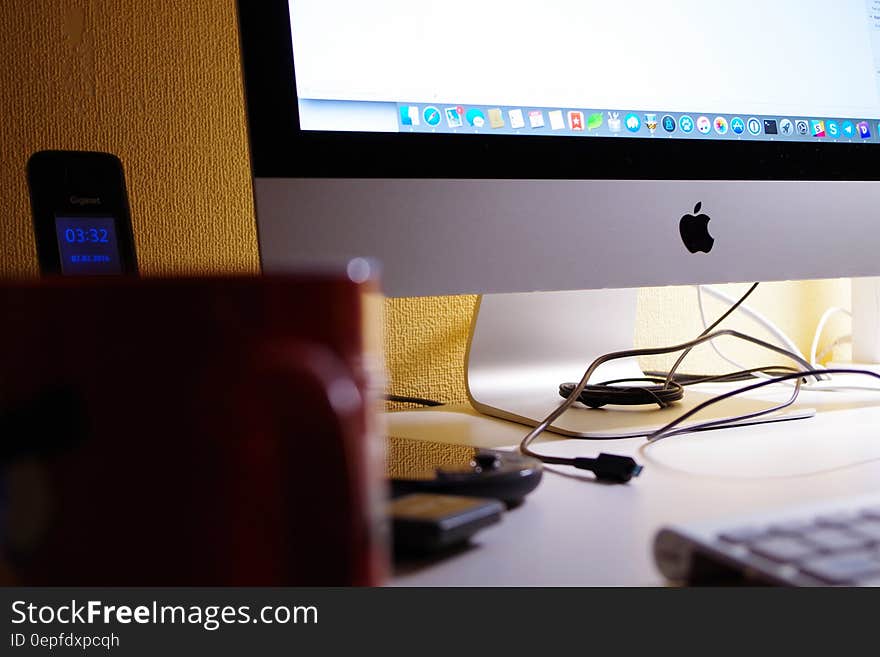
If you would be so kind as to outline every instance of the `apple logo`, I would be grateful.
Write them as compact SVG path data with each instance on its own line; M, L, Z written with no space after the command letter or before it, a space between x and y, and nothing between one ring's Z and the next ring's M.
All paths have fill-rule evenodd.
M708 223L711 218L705 214L699 214L703 203L698 202L694 208L694 213L685 215L681 218L679 227L682 240L687 249L692 253L702 252L709 253L713 247L714 243L714 239L710 234L708 230Z

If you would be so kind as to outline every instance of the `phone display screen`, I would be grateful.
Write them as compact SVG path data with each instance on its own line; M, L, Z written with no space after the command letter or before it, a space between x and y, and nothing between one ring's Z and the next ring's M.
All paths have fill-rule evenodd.
M82 216L76 217L56 216L55 225L61 264L62 275L110 275L122 273L122 265L117 238L115 218L111 216Z

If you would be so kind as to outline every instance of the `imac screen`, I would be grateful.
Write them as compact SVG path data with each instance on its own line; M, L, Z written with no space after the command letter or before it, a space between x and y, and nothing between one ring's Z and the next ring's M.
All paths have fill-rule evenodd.
M605 0L546 0L541 3L487 0L465 6L385 0L369 2L328 2L324 0L289 0L300 130L419 133L714 140L781 140L826 143L878 143L880 139L880 0L779 0L772 2L711 3L701 0L609 2Z

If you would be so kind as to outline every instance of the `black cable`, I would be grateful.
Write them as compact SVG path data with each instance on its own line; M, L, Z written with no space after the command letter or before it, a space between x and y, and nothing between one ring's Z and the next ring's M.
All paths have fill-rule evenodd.
M388 394L384 397L386 401L398 403L406 403L429 407L435 407L444 406L443 402L417 397Z
M710 333L740 307L759 286L759 282L755 282L737 301L699 335L698 338L704 337ZM676 361L667 376L666 382L669 383L680 365L691 351L694 347L690 347L683 352Z
M579 402L591 408L597 409L607 404L618 405L631 405L656 404L664 408L683 398L684 390L683 386L674 380L665 386L665 380L653 377L631 379L621 379L609 381L593 385L587 385L578 397ZM559 395L566 398L573 391L577 384L573 382L559 384ZM654 383L654 386L622 386L621 383L636 383L638 382Z
M631 349L602 355L594 360L566 399L523 438L520 444L520 452L549 464L567 465L592 471L600 479L622 483L641 473L641 467L632 458L601 454L599 459L548 457L530 449L531 443L570 407L578 398L592 375L602 364L616 359L665 354L691 350L697 346L723 336L735 337L788 357L800 364L803 372L815 372L810 364L801 357L779 346L730 329L702 335L693 340L677 345L666 347ZM784 380L797 379L792 398L785 403L744 417L749 418L774 412L791 404L799 392L803 377L799 369L783 377L763 382L756 387ZM702 424L706 428L741 420L743 416ZM739 392L750 390L754 387L746 388ZM719 377L707 377L714 380Z
M593 472L598 479L622 484L641 473L642 467L629 457L601 454L596 459L549 457L533 452L529 447L536 437L549 426L577 400L595 409L610 403L634 405L656 403L663 408L683 398L683 385L673 380L677 369L693 348L703 342L725 335L729 335L750 341L787 356L810 368L809 364L797 355L749 336L732 331L711 332L742 305L760 284L756 281L743 296L690 343L673 348L632 350L601 356L592 363L578 384L560 384L560 394L567 398L548 417L523 438L520 445L520 451L546 463L568 465ZM671 353L683 351L663 380L647 377L639 379L620 379L590 386L588 382L594 372L602 363L618 358ZM717 377L692 378L689 384L725 380L730 374ZM801 379L798 379L792 398L784 404L767 411L772 412L793 403L800 390ZM660 384L652 386L621 386L622 383L642 383L646 382ZM760 371L756 369L732 374L738 376ZM707 428L713 423L703 423Z
M689 432L721 426L732 422L768 414L789 406L796 400L800 389L800 384L805 378L818 375L849 374L866 375L880 380L880 375L869 370L864 370L847 368L817 369L811 367L804 370L798 370L721 394L703 402L666 425L648 436L648 442L655 442L663 438ZM797 384L794 389L794 394L787 402L771 409L764 410L745 416L708 422L696 426L683 429L672 430L684 421L708 407L737 395L757 390L766 386L783 382L790 380L796 380Z
M676 373L673 374L672 381L685 386L703 382L715 375L684 373ZM723 382L733 382L751 380L758 378L754 376L754 372L759 371L764 372L767 368L754 368L749 370L745 370L724 374ZM645 370L645 375L652 378L661 378L665 381L669 374L668 371Z
M606 404L627 405L648 404L655 403L662 408L666 408L672 403L682 399L685 387L699 384L736 382L755 379L754 373L762 373L771 375L775 372L792 372L799 371L790 367L775 365L771 365L716 375L675 375L668 386L619 386L620 383L641 382L664 383L667 373L648 372L645 378L611 380L593 386L587 385L577 401L593 408L598 408ZM559 393L561 397L568 397L576 386L573 382L560 384Z
M703 374L698 375L694 374L677 374L673 377L673 381L678 383L684 387L706 383L725 383L747 381L758 379L755 374L760 373L771 375L775 372L789 372L800 371L788 366L778 365L767 365L769 366L758 367L726 373L713 375ZM653 377L666 377L667 373L662 373L649 372L648 374Z
M683 398L684 390L680 382L675 381L675 373L692 348L683 351L663 380L652 377L629 379L623 379L585 386L578 396L577 401L593 409L598 409L608 404L621 405L644 405L657 403L662 409ZM755 282L743 296L729 308L697 337L703 337L712 331L739 308L758 287L759 282ZM562 383L559 388L559 394L566 398L575 387L575 383ZM649 386L644 385L624 386L623 383L655 383Z

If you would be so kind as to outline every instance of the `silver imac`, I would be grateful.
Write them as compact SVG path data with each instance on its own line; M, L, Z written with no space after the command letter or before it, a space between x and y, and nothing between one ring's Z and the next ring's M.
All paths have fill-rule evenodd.
M555 399L559 377L575 381L596 353L631 344L636 286L873 275L880 272L880 9L877 0L787 0L729 5L692 0L608 2L604 0L545 0L541 3L491 0L468 4L307 0L239 1L239 15L261 261L266 273L316 262L367 255L380 261L385 292L395 296L479 293L484 295L474 326L468 362L468 390L477 409L532 424ZM553 428L564 433L588 435L595 423L571 419L571 410Z

